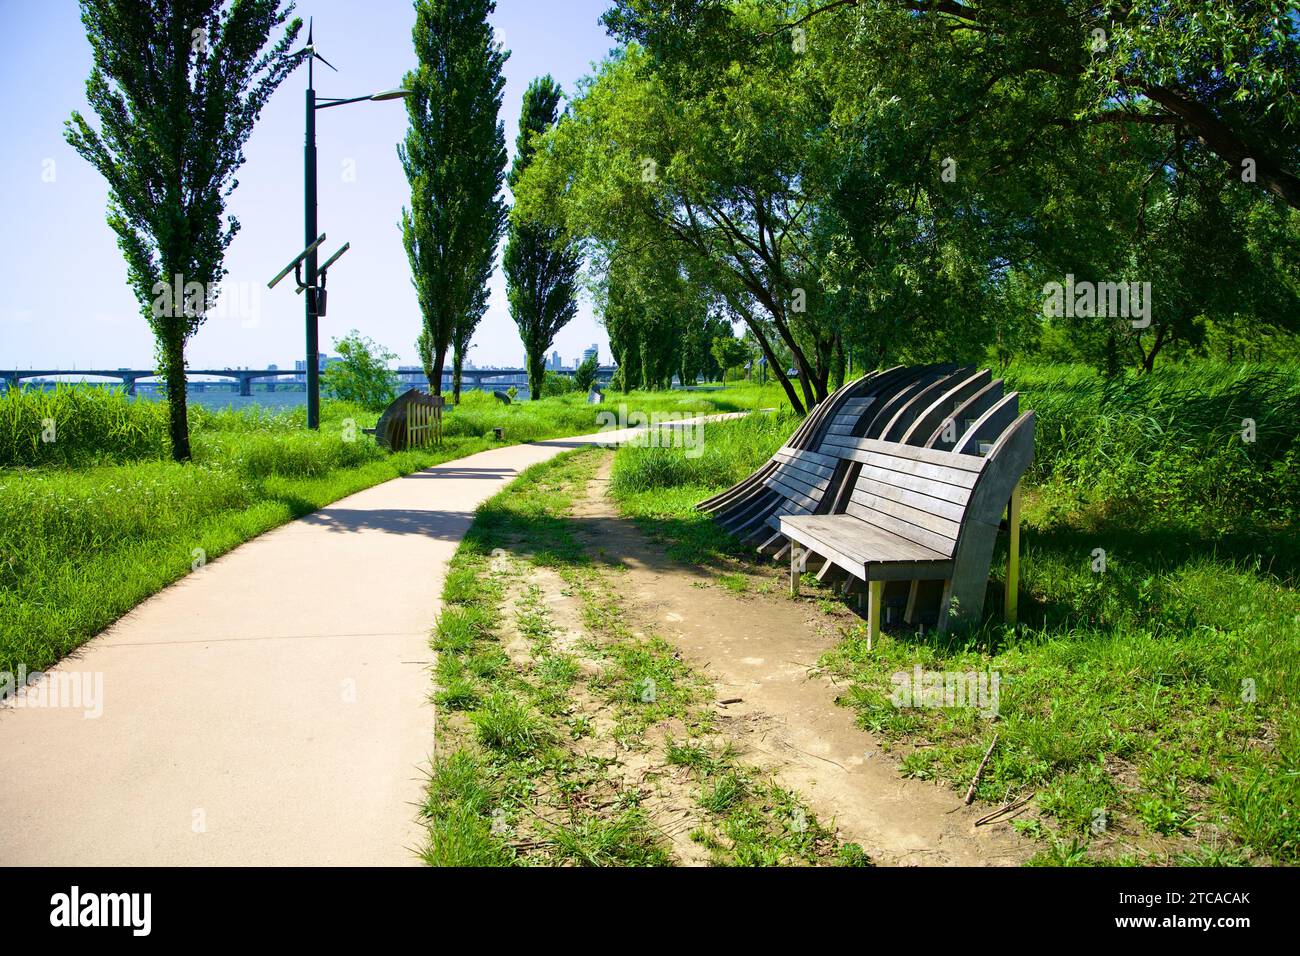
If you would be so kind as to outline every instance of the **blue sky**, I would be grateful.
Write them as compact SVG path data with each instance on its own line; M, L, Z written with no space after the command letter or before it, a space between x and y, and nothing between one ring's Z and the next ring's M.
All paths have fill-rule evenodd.
M0 166L0 367L154 367L153 339L126 282L125 263L105 222L107 188L99 175L63 142L63 122L74 109L88 114L83 92L91 57L74 0L0 0ZM347 241L353 247L330 274L328 315L321 321L321 348L332 352L332 339L355 327L397 353L402 364L415 364L419 314L397 223L410 194L395 149L406 127L404 106L397 101L354 104L318 113L320 223L330 251ZM243 226L227 254L227 302L196 334L187 349L191 367L290 365L303 356L303 308L289 281L267 291L266 282L301 249L304 69L290 76L273 97L248 143L237 189L227 208ZM568 94L613 45L597 21L608 0L498 0L492 24L510 51L502 116L512 159L522 94L531 78L550 72ZM415 15L408 0L300 0L295 14L315 17L317 47L341 72L317 68L317 95L349 97L395 87L413 62L410 34ZM479 327L468 359L479 365L519 365L523 353L497 268L488 312ZM609 361L608 340L585 301L576 319L557 336L556 346L567 365L594 341Z

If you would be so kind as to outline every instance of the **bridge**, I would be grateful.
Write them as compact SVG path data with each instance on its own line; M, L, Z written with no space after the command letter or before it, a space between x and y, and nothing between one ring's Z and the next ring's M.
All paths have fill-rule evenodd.
M22 370L0 370L0 379L8 389L19 387L23 381L73 378L83 382L87 379L105 379L123 384L128 395L135 395L138 381L160 379L157 370L127 369L96 369L76 370L44 369ZM203 377L225 379L238 386L239 396L251 396L253 381L289 378L296 382L305 382L305 372L301 370L271 369L191 369L186 371L189 384L223 384L194 382L194 378ZM462 370L462 386L490 390L503 390L512 385L527 385L527 370L520 368L476 368ZM394 373L400 383L406 385L428 385L424 372L399 371ZM608 385L617 366L600 366L595 380ZM443 378L444 390L451 387L452 372L444 369ZM573 376L574 369L554 370L563 375Z

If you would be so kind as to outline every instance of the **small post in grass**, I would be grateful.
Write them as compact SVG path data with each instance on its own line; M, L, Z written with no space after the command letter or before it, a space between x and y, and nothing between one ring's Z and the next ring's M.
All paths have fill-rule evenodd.
M1017 623L1018 599L1020 518L1020 483L1016 482L1008 506L1008 528L1009 532L1008 557L1004 602L1004 619L1006 623L1013 626Z
M800 590L800 578L802 571L803 558L805 553L803 548L792 543L790 550L790 596L794 598L799 596Z

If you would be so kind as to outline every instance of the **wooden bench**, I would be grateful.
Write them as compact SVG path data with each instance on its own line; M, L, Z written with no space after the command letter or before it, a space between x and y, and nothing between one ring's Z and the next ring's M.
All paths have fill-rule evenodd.
M761 553L781 540L775 521L780 515L829 509L844 481L846 471L841 462L825 454L822 446L827 437L859 435L897 396L918 381L951 370L953 366L928 366L917 368L897 367L872 373L846 384L813 409L774 458L749 476L722 493L697 504L697 509L712 514L725 529L758 547ZM826 476L824 469L829 467L833 473Z
M374 429L365 430L374 435L379 446L394 451L440 444L442 436L442 413L446 403L443 397L428 394L413 387L398 397L383 411Z
M884 583L888 581L945 581L938 627L945 630L951 618L977 620L981 613L994 544L1003 511L1010 506L1013 529L1018 527L1018 482L1033 458L1034 414L1027 411L1002 428L984 455L965 452L983 433L978 426L986 418L996 424L999 401L966 431L956 450L926 448L872 438L830 436L826 445L860 466L845 506L834 513L787 514L778 519L779 532L790 541L790 588L796 595L809 552L819 554L854 578L868 584L868 647L878 637ZM1019 542L1013 539L1012 559L1015 563ZM1016 581L1008 579L1008 592L1015 592Z

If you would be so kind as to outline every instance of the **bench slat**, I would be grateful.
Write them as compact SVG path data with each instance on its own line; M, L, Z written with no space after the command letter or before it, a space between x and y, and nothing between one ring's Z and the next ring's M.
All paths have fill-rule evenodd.
M956 540L874 508L866 508L851 502L846 510L847 513L876 527L894 534L939 553L945 558L952 557Z
M860 566L857 575L861 578L861 565L866 562L902 561L925 562L948 560L946 555L867 523L851 515L806 515L786 517L780 523L782 532L822 553L817 546L822 545Z
M966 489L972 488L978 479L978 473L934 464L916 461L905 458L868 451L858 453L863 456L857 460L891 472L913 476L917 478Z
M956 520L898 502L887 497L855 489L851 499L853 505L871 511L879 511L942 536L955 542L960 528L960 519Z
M790 448L789 446L784 446L779 452L806 459L810 461L827 467L833 469L838 465L839 459L835 457L814 451Z
M928 514L932 514L948 521L958 523L963 519L966 509L964 504L959 504L933 497L893 484L878 481L863 474L853 488L853 497L880 497Z
M870 464L862 464L858 479L869 479L894 487L907 490L964 507L970 496L971 489L924 477L883 468Z
M803 457L783 455L778 453L776 457L777 461L797 468L810 474L828 478L834 475L834 468Z
M782 482L778 479L770 479L767 483L770 488L782 495L794 501L809 510L815 509L818 503L816 499L810 497L798 488Z
M811 497L815 500L819 500L825 488L825 481L819 484L815 481L810 481L806 475L787 467L777 470L772 477L776 480L794 488Z
M845 438L836 436L826 438L826 444L880 454L977 474L982 468L983 460L946 451L916 446L901 445L896 443L867 438Z

